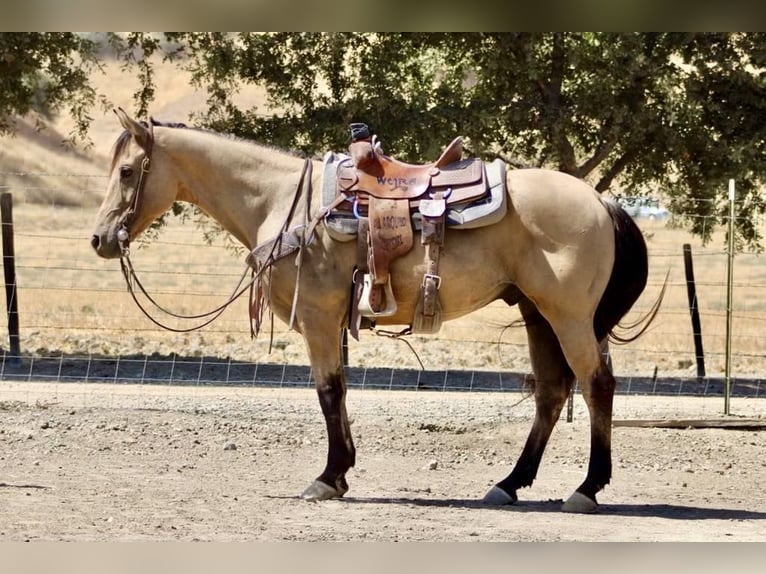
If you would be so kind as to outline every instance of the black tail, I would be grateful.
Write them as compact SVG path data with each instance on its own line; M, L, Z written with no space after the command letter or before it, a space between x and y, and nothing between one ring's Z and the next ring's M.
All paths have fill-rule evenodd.
M596 311L594 319L594 328L597 340L601 341L608 336L611 342L625 343L635 340L644 333L656 316L665 293L665 285L649 313L624 329L632 330L639 327L638 333L627 336L616 335L614 329L640 296L646 286L648 275L648 254L643 234L631 217L616 203L603 197L602 201L613 222L615 241L615 257L613 269L608 284Z

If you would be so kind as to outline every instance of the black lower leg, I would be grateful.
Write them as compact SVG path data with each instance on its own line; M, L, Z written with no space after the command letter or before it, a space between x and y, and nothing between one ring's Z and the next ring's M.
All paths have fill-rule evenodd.
M610 481L612 473L611 448L611 433L613 398L616 384L614 378L603 362L600 369L592 379L591 384L582 388L589 408L591 426L590 457L588 469L585 481L576 490L595 501L596 494L606 486Z
M565 358L559 342L552 328L529 299L522 297L517 301L525 323L529 345L530 356L535 377L534 382L534 391L536 410L534 423L518 461L510 475L497 485L514 498L516 489L531 485L535 479L545 448L574 382L574 376Z
M549 397L545 400L537 399L537 410L534 423L521 454L511 473L497 485L514 498L517 488L531 486L536 476L549 438L562 410L568 391L563 393L563 397ZM563 388L567 389L571 386L571 382L563 381L556 382Z
M346 492L349 488L345 478L346 473L355 463L355 449L351 434L345 407L345 380L342 366L339 371L327 377L323 384L317 384L319 400L325 418L328 436L328 450L326 467L318 479L342 492Z

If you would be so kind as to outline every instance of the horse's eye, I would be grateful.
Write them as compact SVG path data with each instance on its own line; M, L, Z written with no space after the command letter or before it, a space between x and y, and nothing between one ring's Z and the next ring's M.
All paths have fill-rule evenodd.
M121 179L126 179L131 177L133 173L133 168L129 166L122 166L120 169L120 175Z

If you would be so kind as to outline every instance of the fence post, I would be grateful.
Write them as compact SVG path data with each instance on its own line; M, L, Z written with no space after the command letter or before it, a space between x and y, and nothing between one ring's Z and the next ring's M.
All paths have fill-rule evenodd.
M343 366L346 367L348 366L348 329L344 328L342 330L342 358Z
M725 373L724 404L724 414L729 415L730 411L731 375L732 330L733 286L734 239L735 227L735 180L730 178L728 187L729 211L728 234L728 257L727 280L726 336Z
M569 423L573 422L573 404L575 391L579 381L574 380L568 396L566 404L566 422ZM605 341L604 346L601 351L603 355L607 367L610 373L613 373L613 367L611 355L609 348L608 341Z
M2 224L1 234L2 238L3 260L8 322L9 340L9 365L16 367L20 366L19 319L18 314L18 300L15 269L15 257L12 209L12 194L4 191L0 196L0 220Z
M697 369L697 376L699 380L706 376L700 317L696 291L696 285L694 275L691 244L683 244L683 250L688 299L692 325Z

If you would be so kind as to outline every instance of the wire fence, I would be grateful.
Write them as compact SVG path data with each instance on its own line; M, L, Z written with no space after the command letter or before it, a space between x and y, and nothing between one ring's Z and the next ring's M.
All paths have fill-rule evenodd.
M313 386L309 363L301 338L276 320L271 341L268 327L257 339L251 341L245 297L239 300L214 323L197 332L180 334L161 330L139 313L126 291L118 261L98 259L88 243L105 179L94 175L0 173L0 191L13 194L15 258L21 361L14 361L3 342L0 380L163 385L226 385ZM668 220L639 219L651 255L648 287L624 322L629 323L649 311L667 278L667 292L657 320L643 337L626 346L612 346L610 356L620 395L640 394L721 397L724 389L727 334L727 257L724 229L716 232L708 245L675 226L672 217ZM409 347L401 341L367 332L348 344L348 383L351 388L520 391L530 370L524 328L507 327L520 317L516 309L496 302L470 315L445 324L436 336L409 336ZM132 247L133 259L145 285L161 303L181 313L197 313L218 306L228 295L243 271L245 254L218 237L206 243L201 222L172 219L156 239ZM737 253L733 275L731 397L756 398L766 396L766 267L759 253ZM689 244L693 260L702 349L695 347L682 245ZM4 314L0 324L5 342L9 324ZM700 360L704 361L705 376L699 376Z

